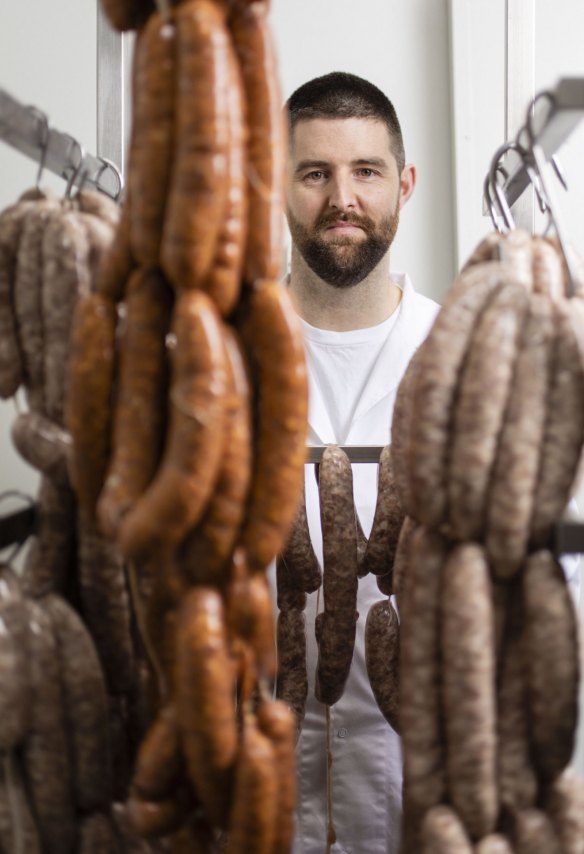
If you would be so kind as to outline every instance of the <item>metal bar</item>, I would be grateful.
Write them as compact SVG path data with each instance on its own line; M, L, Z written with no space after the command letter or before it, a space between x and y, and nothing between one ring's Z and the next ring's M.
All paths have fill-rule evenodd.
M505 139L509 141L525 121L525 104L532 104L535 92L535 0L506 0L506 86L505 109ZM534 229L534 192L531 188L529 192L524 192L512 203L512 212L516 226L524 229L532 233Z
M117 32L111 27L102 10L101 3L97 2L97 154L115 163L123 174L125 174L125 154L124 133L126 104L125 91L125 41L123 35Z
M352 463L378 463L383 446L339 446L347 455ZM323 453L327 445L319 446L307 446L307 454L306 463L319 463Z
M6 516L0 517L0 550L10 545L24 543L26 539L35 532L37 517L36 507L33 505Z
M0 89L0 138L10 145L37 162L50 171L71 182L73 186L80 186L89 183L115 198L119 197L120 187L120 177L114 168L110 167L97 157L85 152L78 141L69 134L57 130L48 126L48 118L37 108L23 105L2 89Z

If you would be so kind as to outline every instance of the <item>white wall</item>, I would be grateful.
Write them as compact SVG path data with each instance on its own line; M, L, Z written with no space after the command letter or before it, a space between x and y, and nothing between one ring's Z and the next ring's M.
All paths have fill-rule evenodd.
M391 262L395 270L408 270L417 289L438 300L450 285L454 271L453 239L448 25L447 0L374 0L319 2L312 0L272 0L272 21L279 53L280 73L285 97L309 79L333 71L352 72L368 79L384 91L395 106L403 132L407 159L417 165L418 182L414 195L402 212L398 234L392 249Z
M52 125L59 130L71 133L89 151L96 152L96 0L52 0L49 4L38 0L20 0L16 3L3 2L1 15L0 86L24 104L31 104L46 112ZM38 476L12 449L9 437L10 426L15 414L15 401L0 402L0 493L14 489L35 495ZM12 203L25 190L36 183L37 165L0 141L0 210ZM45 176L42 183L61 192L66 184L55 176ZM22 505L20 501L0 501L0 514Z

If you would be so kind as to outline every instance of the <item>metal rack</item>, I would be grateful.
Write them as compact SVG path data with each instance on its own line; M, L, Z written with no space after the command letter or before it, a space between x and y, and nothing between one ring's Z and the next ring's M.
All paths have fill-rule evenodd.
M120 172L116 165L107 159L87 153L80 143L69 134L50 127L48 117L37 108L23 105L4 90L0 88L0 139L40 164L41 169L47 169L66 180L70 187L90 185L117 200L120 196L123 188L123 180Z

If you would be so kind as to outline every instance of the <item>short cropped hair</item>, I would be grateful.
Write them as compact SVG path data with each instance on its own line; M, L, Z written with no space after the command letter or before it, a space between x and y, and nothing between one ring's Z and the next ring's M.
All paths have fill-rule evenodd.
M405 154L402 133L395 109L385 94L372 83L355 75L345 72L333 72L311 80L302 85L291 95L286 104L291 138L296 124L303 120L322 118L367 118L383 121L388 129L392 148L400 175L405 165Z

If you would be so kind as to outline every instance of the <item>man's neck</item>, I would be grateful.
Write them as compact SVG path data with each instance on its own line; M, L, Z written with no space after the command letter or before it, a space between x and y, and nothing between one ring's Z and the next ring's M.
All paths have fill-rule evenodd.
M298 312L307 323L321 329L337 331L347 331L370 327L378 324L390 317L399 305L402 294L401 289L389 279L389 254L387 254L362 282L352 287L340 288L330 285L317 276L306 263L296 248L293 245L291 262L290 289L295 299Z

